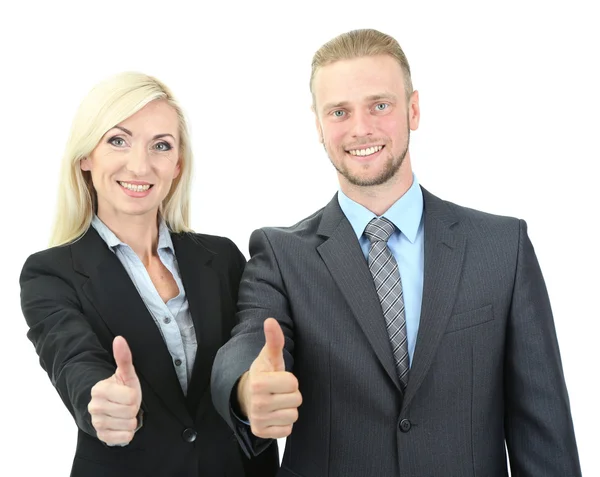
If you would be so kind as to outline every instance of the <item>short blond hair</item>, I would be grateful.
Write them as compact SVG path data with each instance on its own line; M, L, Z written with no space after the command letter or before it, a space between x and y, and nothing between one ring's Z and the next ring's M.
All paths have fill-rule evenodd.
M155 78L139 72L124 72L106 79L93 88L81 103L74 118L62 162L59 183L57 209L50 242L51 247L70 243L82 236L88 229L97 207L96 193L93 187L90 173L81 170L80 161L91 154L107 131L134 114L153 100L165 100L176 111L179 121L180 144L179 149L180 173L174 180L171 189L160 206L159 212L174 233L192 231L189 227L190 197L193 158L191 150L187 123L182 110L170 90L161 82Z
M313 83L315 75L319 68L338 61L370 56L387 55L395 59L401 67L404 74L404 84L407 98L412 94L413 90L410 67L406 57L398 42L391 36L374 29L358 29L341 34L326 43L317 50L313 57L311 65L310 90L314 100Z

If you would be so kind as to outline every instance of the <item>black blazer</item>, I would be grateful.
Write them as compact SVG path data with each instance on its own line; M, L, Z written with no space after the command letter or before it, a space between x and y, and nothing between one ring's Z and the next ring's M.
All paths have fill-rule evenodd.
M219 347L227 341L234 324L238 285L246 261L233 242L225 238L199 234L172 234L173 244L196 332L198 347L187 397L183 395L170 355L158 329L122 264L92 227L79 240L69 245L53 248L34 254L27 259L20 277L22 310L29 326L28 337L35 346L41 363L78 426L78 440L71 476L99 477L176 476L224 476L231 477L275 475L278 467L277 445L270 446L267 455L248 461L242 452L232 432L216 412L211 402L210 375L214 357ZM87 408L92 386L115 373L115 365L112 353L112 341L117 334L125 337L132 352L134 365L141 383L144 424L127 447L120 448L109 447L97 439Z

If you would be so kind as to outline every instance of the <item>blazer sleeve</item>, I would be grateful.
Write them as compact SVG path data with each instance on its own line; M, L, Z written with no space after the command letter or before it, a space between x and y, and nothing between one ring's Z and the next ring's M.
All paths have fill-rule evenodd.
M549 477L581 477L581 472L569 403L551 307L545 283L524 221L520 221L518 258L510 314L507 331L505 373L505 433L512 475L522 477L544 476Z
M291 318L285 285L278 264L278 260L266 232L261 229L253 232L250 239L250 258L243 273L239 289L237 323L232 332L232 337L217 353L212 370L211 385L213 402L217 410L234 432L242 448L247 455L258 455L275 440L258 438L251 434L249 426L235 416L233 411L232 402L239 378L247 371L260 352L265 342L263 323L269 316L277 319L283 331L285 338L284 358L287 370L291 370L293 365L293 322Z
M42 367L47 373L61 398L81 430L94 437L96 436L87 407L91 398L91 388L98 382L111 376L116 371L112 357L101 344L83 313L75 290L61 269L66 268L54 250L50 250L29 256L20 275L21 298L21 307L29 329L26 335L34 345Z

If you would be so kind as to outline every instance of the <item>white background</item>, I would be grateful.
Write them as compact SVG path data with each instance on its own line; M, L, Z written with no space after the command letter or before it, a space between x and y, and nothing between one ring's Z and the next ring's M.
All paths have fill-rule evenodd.
M3 211L0 250L3 256L1 356L1 391L0 476L68 476L75 445L76 427L39 364L20 310L18 278L24 259L47 245L55 202L59 163L76 107L91 87L109 74L136 69L159 77L175 91L189 117L196 160L192 226L198 231L230 236L247 256L247 241L252 230L266 225L291 225L324 205L337 190L336 175L317 140L310 109L308 82L312 54L323 42L349 29L373 27L396 36L408 55L422 107L421 127L410 137L413 166L421 184L440 197L481 210L525 218L546 278L553 306L584 475L600 476L597 399L599 294L597 228L598 200L596 195L600 104L598 58L600 38L594 1L448 1L276 2L204 2L199 7L172 0L164 2L13 2L0 13L0 116Z

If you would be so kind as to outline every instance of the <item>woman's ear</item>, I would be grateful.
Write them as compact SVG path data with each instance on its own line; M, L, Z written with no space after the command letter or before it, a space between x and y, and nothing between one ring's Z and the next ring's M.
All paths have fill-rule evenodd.
M90 158L83 158L79 160L80 166L80 167L82 171L91 171L92 166Z

